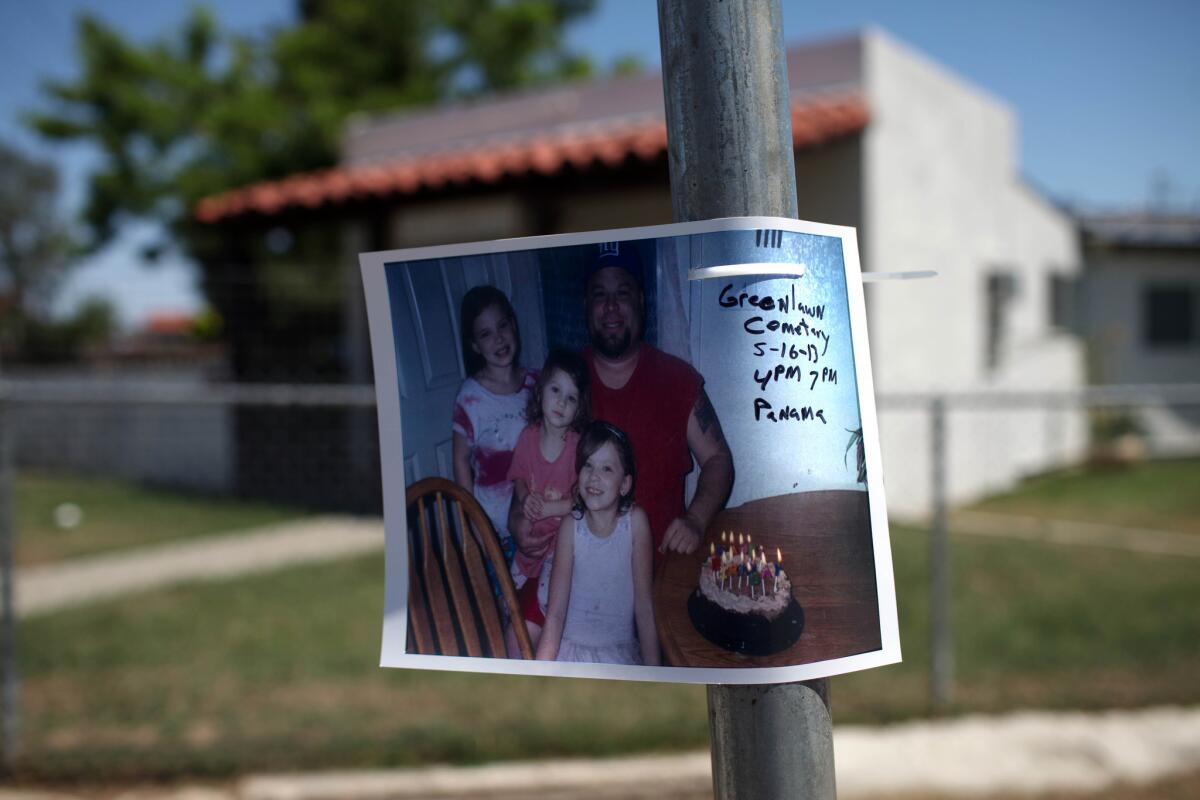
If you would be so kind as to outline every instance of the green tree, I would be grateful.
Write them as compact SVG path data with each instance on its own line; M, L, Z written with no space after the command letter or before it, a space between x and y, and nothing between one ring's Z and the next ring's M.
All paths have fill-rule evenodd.
M106 243L126 219L139 218L157 222L166 238L153 252L175 245L201 265L202 287L230 345L233 375L246 380L336 380L344 369L341 228L331 215L309 215L296 224L248 219L203 226L191 215L199 199L233 188L334 165L340 136L349 115L380 113L427 105L446 99L551 82L588 74L589 62L563 47L564 27L591 10L595 0L298 0L295 22L260 35L236 35L223 29L209 11L197 7L177 30L150 42L133 42L91 15L80 17L77 44L80 68L77 78L43 83L44 106L27 118L31 126L50 139L89 142L100 151L100 167L91 175L84 216L92 247ZM273 238L266 225L289 225Z
M595 0L443 0L439 2L397 2L393 0L298 0L296 23L257 37L224 32L210 12L198 7L177 31L149 43L135 43L91 15L80 17L77 46L81 74L75 79L43 83L46 107L28 116L29 123L48 139L89 141L101 151L101 165L91 177L84 214L94 247L110 239L122 220L133 217L158 221L191 255L205 257L211 232L193 222L189 213L200 198L228 189L334 164L341 130L350 113L388 111L429 104L445 98L536 84L588 74L588 61L565 50L561 35L567 24L592 10Z
M51 165L33 160L0 142L0 311L0 350L19 353L24 347L30 326L47 317L52 296L69 264L70 239L58 213L58 174Z

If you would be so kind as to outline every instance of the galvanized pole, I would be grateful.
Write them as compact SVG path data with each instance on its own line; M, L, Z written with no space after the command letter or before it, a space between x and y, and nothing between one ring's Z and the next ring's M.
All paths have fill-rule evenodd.
M946 513L946 482L947 478L946 461L946 399L938 395L930 402L932 510L930 553L931 591L930 595L931 651L931 701L935 711L944 711L952 701L954 662L952 634L949 547Z
M19 724L20 720L14 585L14 502L12 456L15 431L11 403L4 395L4 389L0 385L0 595L0 692L2 715L0 722L0 743L5 770L10 771L19 752Z
M658 0L673 210L676 222L741 215L797 216L797 205L788 85L779 0ZM717 800L836 797L831 723L827 681L759 686L708 686L714 790Z

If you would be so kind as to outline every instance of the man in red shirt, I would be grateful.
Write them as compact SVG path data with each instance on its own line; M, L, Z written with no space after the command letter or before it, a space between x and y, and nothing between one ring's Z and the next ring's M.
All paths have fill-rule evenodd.
M583 353L591 369L593 418L609 421L630 435L636 463L635 499L648 515L658 555L667 552L692 553L701 543L705 528L727 500L733 481L732 457L713 408L703 388L703 377L690 365L643 342L645 312L641 262L635 248L625 243L605 244L587 272L585 306L591 344ZM685 480L692 467L693 456L700 468L695 494L685 509L684 505Z

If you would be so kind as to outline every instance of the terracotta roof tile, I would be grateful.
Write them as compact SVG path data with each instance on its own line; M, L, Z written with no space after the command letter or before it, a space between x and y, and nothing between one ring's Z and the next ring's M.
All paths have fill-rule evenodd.
M246 214L274 215L287 208L315 208L356 199L412 194L421 189L434 189L475 181L487 183L534 173L550 176L559 173L567 166L582 170L599 163L613 168L630 158L652 161L664 155L668 146L665 124L661 117L592 124L583 129L552 130L522 139L478 143L463 149L397 159L388 163L338 167L257 184L205 198L194 209L196 219L207 224ZM812 97L792 101L793 144L798 150L862 131L868 123L869 111L857 92L843 95Z

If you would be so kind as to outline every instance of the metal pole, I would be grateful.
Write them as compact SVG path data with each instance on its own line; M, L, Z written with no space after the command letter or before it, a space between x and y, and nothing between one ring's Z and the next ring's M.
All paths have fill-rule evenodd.
M19 737L20 719L14 587L14 536L12 442L16 430L12 415L12 404L0 392L0 592L2 596L0 600L0 656L2 716L0 723L0 744L3 748L3 764L6 771L10 771L19 752Z
M676 222L741 215L797 216L797 205L788 85L779 0L658 0L673 210ZM714 791L717 800L788 798L832 798L836 796L831 721L827 681L760 686L708 686Z
M952 701L954 668L951 610L949 547L946 513L946 438L946 399L937 395L930 403L931 443L932 514L930 548L931 591L930 595L931 633L931 700L935 711L944 711Z

